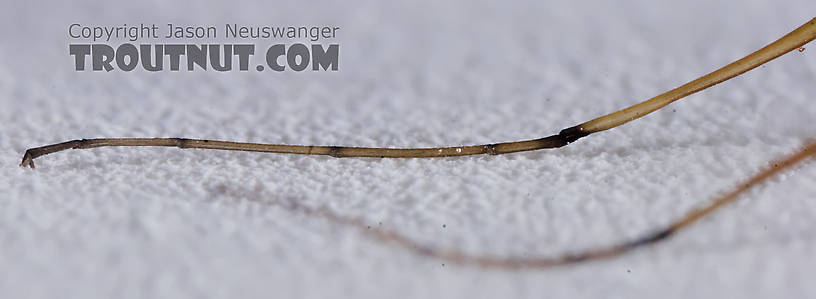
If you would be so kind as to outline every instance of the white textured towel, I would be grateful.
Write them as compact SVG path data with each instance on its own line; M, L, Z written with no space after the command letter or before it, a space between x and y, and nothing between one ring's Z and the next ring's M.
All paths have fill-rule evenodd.
M363 218L373 226L400 231L422 244L493 256L551 256L632 239L664 225L758 172L770 160L793 151L816 134L813 123L816 112L816 48L792 52L760 68L671 105L647 117L559 149L495 156L431 159L355 159L161 148L108 148L66 151L38 159L36 171L17 167L24 149L76 138L115 137L184 137L272 143L403 147L475 144L541 137L654 96L752 52L814 17L814 1L677 1L659 4L647 0L574 5L573 1L516 3L376 1L310 4L267 1L171 4L161 1L54 3L35 1L7 1L0 14L0 298L563 298L816 297L816 165L811 163L776 177L732 205L662 243L611 260L545 270L505 271L447 264L374 241L356 231L273 204L285 200L326 207L339 214ZM68 52L70 23L112 25L141 23L166 24L328 25L341 27L332 43L340 44L339 72L76 72Z

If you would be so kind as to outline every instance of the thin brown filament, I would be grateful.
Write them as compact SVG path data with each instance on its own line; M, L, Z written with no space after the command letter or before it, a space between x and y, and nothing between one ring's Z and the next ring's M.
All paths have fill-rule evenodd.
M804 45L816 38L816 17L781 38L754 52L715 71L635 105L562 130L556 135L530 140L466 146L427 148L385 148L270 144L179 138L105 138L73 140L29 149L24 153L20 166L34 168L34 158L70 149L84 149L115 146L135 147L140 146L155 146L295 154L310 155L327 155L335 157L424 158L489 154L494 155L533 150L562 147L590 134L614 128L658 110L671 103L746 72L795 49L803 50ZM396 245L417 254L459 264L508 269L531 268L542 268L610 258L662 241L706 216L734 201L744 192L764 182L773 176L799 163L805 162L816 155L816 141L809 141L801 150L792 155L777 161L733 190L713 200L710 204L688 213L665 228L637 239L610 246L560 256L539 258L478 256L451 249L438 249L423 245L397 232L379 229L370 229L363 220L340 215L324 208L313 209L298 205L299 209L311 214L320 216L332 222L357 228L379 241Z
M378 241L395 245L416 254L429 257L456 264L505 269L538 268L544 268L571 264L580 262L605 259L618 256L632 251L642 247L666 240L675 233L687 227L728 204L737 200L739 195L797 164L807 162L816 155L816 141L810 141L802 149L791 155L773 162L763 170L731 191L714 199L704 207L688 212L685 216L675 221L663 229L646 235L640 238L610 246L560 256L539 258L531 257L498 257L473 255L451 249L436 249L417 242L395 231L386 230L369 226L361 219L343 216L324 208L312 209L300 206L299 210L322 217L334 223L354 227Z
M423 158L459 156L486 154L494 155L525 151L562 147L578 139L593 133L613 128L646 115L682 98L744 73L777 57L801 47L816 38L816 17L781 38L754 52L715 71L655 97L619 111L603 116L563 130L552 136L522 141L466 146L430 148L385 148L266 144L180 138L105 138L73 140L29 149L24 153L20 166L34 167L34 158L69 149L83 149L113 146L155 146L244 151L312 155L327 155L335 157Z

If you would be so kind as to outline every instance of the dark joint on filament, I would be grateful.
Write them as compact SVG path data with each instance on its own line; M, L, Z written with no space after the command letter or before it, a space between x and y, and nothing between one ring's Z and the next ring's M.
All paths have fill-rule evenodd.
M632 248L641 246L653 243L660 241L669 237L674 233L674 229L670 228L662 230L656 233L651 234L639 239L630 242L623 247L627 248Z
M343 157L342 152L342 151L344 148L345 147L334 146L330 146L329 148L328 155L336 158L340 158Z
M573 142L583 137L590 135L592 133L586 131L579 125L561 130L558 135L568 144Z
M487 144L489 145L484 145L484 152L490 155L497 155L501 153L499 151L498 153L497 147L496 149L497 144Z

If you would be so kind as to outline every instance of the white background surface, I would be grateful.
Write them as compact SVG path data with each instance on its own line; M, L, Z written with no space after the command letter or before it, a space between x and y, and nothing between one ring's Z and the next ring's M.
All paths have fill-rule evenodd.
M397 230L422 243L494 256L549 256L619 242L648 232L738 184L777 157L791 152L814 135L816 48L790 53L756 70L674 104L648 117L559 149L507 155L423 160L348 159L158 148L73 150L38 159L36 171L16 167L25 148L78 138L111 137L181 137L279 143L402 147L474 144L536 138L632 104L697 77L757 49L816 16L813 1L704 1L585 3L419 3L386 5L379 2L313 4L265 3L165 5L155 2L73 4L19 1L2 3L0 59L0 297L6 298L492 298L813 297L816 244L816 167L811 163L776 178L744 196L742 200L663 243L612 260L546 270L501 271L446 264L373 241L356 231L283 208L275 202L298 201ZM91 25L148 23L282 25L339 25L340 72L120 73L73 72L66 27L75 22ZM259 50L280 41L258 41Z

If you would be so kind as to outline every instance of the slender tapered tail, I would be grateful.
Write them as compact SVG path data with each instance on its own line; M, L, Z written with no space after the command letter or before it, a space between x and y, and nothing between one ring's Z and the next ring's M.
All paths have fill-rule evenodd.
M375 228L365 224L364 220L340 215L325 208L310 208L296 202L290 203L298 206L300 211L322 217L338 224L354 227L367 234L376 240L395 245L416 254L459 264L502 269L541 268L566 265L581 262L606 259L621 255L643 247L667 240L673 235L719 209L737 200L742 193L760 184L769 178L789 169L798 164L807 162L816 156L816 141L810 141L802 149L791 155L772 162L762 171L753 177L738 185L735 189L716 198L706 205L698 209L690 211L684 216L671 223L665 228L648 233L641 237L608 246L551 257L500 257L481 255L475 255L453 249L434 248L416 241L398 232Z
M529 140L478 145L428 148L391 148L266 144L179 138L107 138L75 140L29 149L25 152L20 165L34 168L34 158L68 149L82 149L111 146L157 146L261 152L312 155L327 155L335 157L421 158L446 157L485 154L493 155L561 147L591 134L613 128L646 115L682 98L737 76L784 54L800 47L816 38L816 17L805 24L772 43L748 55L717 70L669 91L627 108L583 123L563 130L552 136Z

